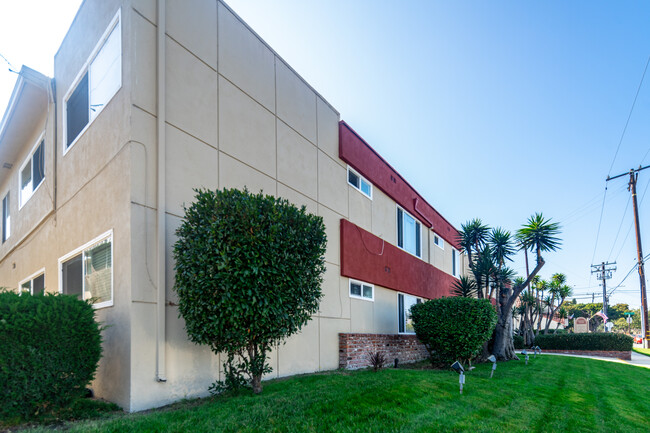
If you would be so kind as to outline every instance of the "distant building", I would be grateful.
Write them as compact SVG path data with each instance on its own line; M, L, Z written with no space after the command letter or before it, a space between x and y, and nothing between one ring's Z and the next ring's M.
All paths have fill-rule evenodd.
M0 198L2 202L2 243L0 247L0 285L34 293L42 291L74 294L84 299L95 298L97 319L109 326L104 332L104 354L93 387L97 395L132 411L160 406L185 397L205 395L209 385L220 376L221 357L188 341L173 292L174 266L171 252L185 203L193 201L193 188L243 188L283 197L324 218L328 235L327 264L320 310L303 330L271 353L272 377L359 365L350 352L340 352L340 341L361 337L369 347L391 341L406 362L420 356L409 318L409 307L419 301L449 294L452 283L466 268L466 258L459 253L456 230L340 118L338 113L221 1L85 0L55 57L54 79L23 67L0 127Z

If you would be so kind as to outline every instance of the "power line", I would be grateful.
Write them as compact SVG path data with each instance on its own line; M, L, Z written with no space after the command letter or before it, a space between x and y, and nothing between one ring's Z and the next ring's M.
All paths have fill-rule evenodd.
M605 191L603 196L603 200L601 210L598 227L596 239L593 253L591 261L592 264L594 261L595 256L597 248L599 237L601 226L604 209L606 196L607 194L607 183L605 186ZM591 284L591 276L590 279L590 283L588 284Z
M623 215L622 219L620 224L614 241L608 257L608 262L611 257L611 256L614 249L624 223L627 212L628 211L631 199L631 194L630 196L629 194L628 199Z
M611 173L613 167L622 142L624 137L630 120L641 88L643 83L646 72L650 63L650 55L647 61L638 87L631 107L628 116L627 120L620 139L613 159L608 172L608 178Z

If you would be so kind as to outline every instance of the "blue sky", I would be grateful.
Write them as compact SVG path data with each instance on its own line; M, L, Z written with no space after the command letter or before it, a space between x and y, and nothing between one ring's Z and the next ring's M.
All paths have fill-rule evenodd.
M341 114L341 118L350 124L456 227L473 217L514 232L535 211L563 224L563 250L545 256L544 278L558 271L566 274L578 297L602 290L590 272L592 262L617 261L618 268L608 286L616 286L634 265L636 254L627 179L611 181L604 201L605 178L650 163L650 70L641 88L624 137L620 140L650 54L650 2L559 1L448 1L328 0L233 0L226 2ZM72 1L54 8L43 1L40 8L51 8L40 22L33 21L34 1L0 2L0 51L18 68L22 62L51 76L52 58L80 2ZM609 302L640 305L638 275L633 271ZM642 234L646 255L650 252L650 197L640 204ZM16 77L0 67L0 105L4 107ZM639 201L650 182L650 168L639 175ZM512 267L523 274L523 260L516 260Z

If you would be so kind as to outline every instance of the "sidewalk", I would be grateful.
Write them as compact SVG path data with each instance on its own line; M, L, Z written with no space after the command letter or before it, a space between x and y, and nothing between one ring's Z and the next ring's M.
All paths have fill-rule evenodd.
M612 362L623 363L646 368L650 368L650 357L632 351L630 361L622 360L615 358L588 356L568 354L550 353L541 353L544 355L560 356L581 357L588 357L588 358L606 361Z

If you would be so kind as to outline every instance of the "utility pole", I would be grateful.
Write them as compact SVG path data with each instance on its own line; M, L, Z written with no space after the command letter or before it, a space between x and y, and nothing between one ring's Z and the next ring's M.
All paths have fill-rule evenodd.
M640 281L641 301L641 320L643 340L643 348L649 348L650 330L648 327L646 285L642 247L641 240L638 209L636 186L638 178L638 172L650 168L650 165L636 169L630 169L629 174L630 178L628 186L628 190L631 192L632 196L636 234L637 249L638 269ZM628 174L624 173L613 177L608 177L606 181L612 180Z
M597 273L597 279L600 279L602 281L603 293L603 304L602 311L605 316L607 316L608 304L608 300L606 290L606 280L612 278L612 272L616 270L616 267L611 267L616 264L616 262L612 263L606 262L608 263L603 262L599 265L591 265L592 269L591 273ZM605 332L607 332L607 328L608 327L604 326ZM593 300L593 293L592 298Z

